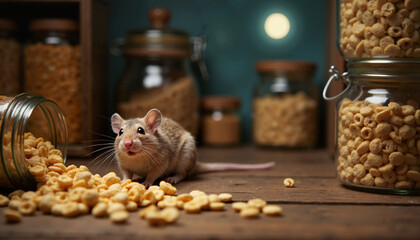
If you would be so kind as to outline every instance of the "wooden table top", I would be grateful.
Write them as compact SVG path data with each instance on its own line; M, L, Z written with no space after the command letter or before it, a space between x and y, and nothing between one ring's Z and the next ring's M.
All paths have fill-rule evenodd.
M208 162L262 163L275 160L276 166L272 169L263 171L229 172L206 173L177 184L178 194L198 189L209 193L231 193L234 201L244 201L258 197L283 208L283 214L278 217L269 217L262 214L258 219L243 219L232 208L232 203L228 204L224 212L202 212L198 214L189 214L182 212L177 224L151 228L145 220L138 218L138 211L130 214L129 221L125 224L114 224L107 218L97 219L90 215L86 215L70 219L45 215L38 211L35 216L25 217L17 224L7 224L2 221L0 225L0 239L22 238L33 239L63 238L72 239L88 238L113 239L382 239L420 239L420 197L388 195L360 192L343 187L335 177L335 169L333 160L324 150L304 151L286 151L261 149L250 146L244 146L233 148L199 148L199 161ZM92 172L103 175L110 171L118 171L115 163L107 162L100 158L94 161L69 159L68 164L87 165ZM282 181L287 177L295 179L295 188L285 188Z

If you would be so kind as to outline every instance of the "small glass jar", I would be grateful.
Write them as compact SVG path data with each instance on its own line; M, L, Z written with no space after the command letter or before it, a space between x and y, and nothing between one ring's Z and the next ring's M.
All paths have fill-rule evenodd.
M416 0L410 1L355 1L339 0L337 3L337 22L338 26L337 37L337 41L338 47L344 58L348 61L358 59L381 58L385 59L390 58L395 59L412 58L420 58L420 1Z
M24 143L25 135L31 132L34 136L43 138L45 142L48 141L62 152L64 161L66 160L67 152L67 144L68 140L67 129L64 117L59 107L53 102L42 97L28 94L22 94L15 96L0 96L0 144L2 148L1 153L0 180L0 189L31 189L35 188L37 183L28 168ZM42 129L32 127L30 123L37 120Z
M312 79L315 69L315 64L310 62L294 61L266 60L257 62L256 69L260 75L260 79L255 89L253 103L253 139L256 144L262 146L266 146L292 148L307 148L314 147L317 142L317 131L318 105L316 89L312 84Z
M152 107L161 110L163 116L173 119L181 125L194 136L198 135L199 117L199 105L198 90L191 66L191 42L200 45L198 41L193 41L186 32L168 27L170 16L169 10L161 8L156 8L149 11L149 17L152 26L128 31L126 38L115 41L112 50L115 55L123 55L126 61L125 68L119 80L115 94L115 108L124 118L143 117Z
M334 99L325 96L325 92L332 80L336 79L348 82L347 88L339 95L340 99L337 104L336 130L336 154L335 158L338 178L345 186L355 189L364 191L395 194L420 194L420 94L420 62L384 60L367 60L348 64L348 72L341 75L335 71L324 91L324 99Z
M69 129L69 143L79 143L82 139L82 121L82 111L83 101L81 71L81 51L78 36L78 26L75 21L66 19L38 19L30 22L29 29L32 34L31 38L25 46L24 53L24 91L36 95L50 99L58 104L66 117L67 125Z
M202 106L204 113L202 120L202 140L204 144L216 146L228 146L240 144L241 134L240 135L241 128L241 123L240 118L237 112L240 102L238 98L225 96L209 96L202 99Z
M6 19L0 19L0 94L17 94L21 91L20 76L20 70L21 48L20 44L16 37L16 26L14 22L10 20Z

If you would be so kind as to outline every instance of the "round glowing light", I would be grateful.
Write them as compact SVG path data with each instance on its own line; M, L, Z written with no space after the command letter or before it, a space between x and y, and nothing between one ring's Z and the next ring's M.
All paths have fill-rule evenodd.
M279 39L283 38L289 33L290 27L290 23L288 19L285 15L278 13L274 13L267 17L267 18L264 25L265 31L267 35L274 39Z

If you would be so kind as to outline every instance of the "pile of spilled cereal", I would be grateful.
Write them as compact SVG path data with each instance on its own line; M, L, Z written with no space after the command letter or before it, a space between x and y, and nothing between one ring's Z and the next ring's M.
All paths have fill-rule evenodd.
M159 186L152 186L147 189L140 183L129 180L124 182L112 171L102 177L98 174L92 174L87 167L82 165L78 167L74 165L65 166L63 162L62 153L49 142L41 138L36 138L30 133L25 134L24 147L29 170L38 183L36 191L30 191L16 190L6 196L0 194L0 207L8 207L3 212L4 219L9 223L21 222L22 215L34 215L37 210L47 214L71 218L86 214L91 214L96 217L108 217L113 223L123 223L128 222L129 212L137 211L139 207L143 208L139 213L140 218L146 219L152 227L176 222L180 215L180 209L188 213L198 213L204 210L221 211L225 210L225 202L232 202L232 195L228 193L214 194L208 194L199 190L194 190L189 193L176 195L177 189L169 183L161 181ZM242 204L242 208L246 209L241 216L245 218L256 217L261 210L267 215L271 216L281 214L281 208L277 206L267 206L263 199L249 201Z

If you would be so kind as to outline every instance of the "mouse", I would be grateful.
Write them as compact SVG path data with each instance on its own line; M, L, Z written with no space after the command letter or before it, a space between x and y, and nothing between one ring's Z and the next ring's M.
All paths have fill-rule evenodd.
M152 185L158 179L163 179L171 184L175 184L192 175L208 172L236 170L259 170L268 169L274 166L275 162L270 162L259 164L217 163L206 163L197 161L197 151L195 138L179 124L171 119L163 116L159 110L154 108L148 111L145 117L125 119L121 117L118 113L114 113L111 118L112 131L117 134L114 144L115 152L118 165L123 177L122 182L132 179L135 174L145 181L141 183L147 187Z

